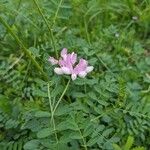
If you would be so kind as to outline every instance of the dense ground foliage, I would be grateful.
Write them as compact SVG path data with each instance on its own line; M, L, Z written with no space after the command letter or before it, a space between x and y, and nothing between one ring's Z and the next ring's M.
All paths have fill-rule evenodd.
M148 150L150 147L150 37L150 0L37 0L0 0L0 102L0 150L11 150L102 150ZM90 65L94 66L94 70L84 78L79 78L74 81L70 81L68 76L60 76L55 74L53 70L53 66L47 61L49 56L58 57L62 48L67 47L70 52L76 52L78 56L87 59Z

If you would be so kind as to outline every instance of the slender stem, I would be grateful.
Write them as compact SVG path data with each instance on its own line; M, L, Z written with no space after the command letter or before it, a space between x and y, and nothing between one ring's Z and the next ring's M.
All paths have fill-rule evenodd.
M60 1L57 8L53 21L53 25L51 26L54 26L58 13L63 0L60 0Z
M53 112L54 114L56 110L63 97L67 90L69 86L70 80L71 79L69 79L67 84L63 92L60 97L53 110Z
M84 146L85 150L87 150L87 147L86 142L84 138L80 129L78 125L78 130L82 138L83 144L83 148Z
M58 137L56 131L56 127L54 117L53 109L52 102L50 94L50 89L49 91L50 87L49 82L47 86L48 92L49 106L50 106L51 114L51 121L49 122L52 122L54 130L56 142L58 143Z
M38 0L33 0L33 2L34 2L36 6L44 21L49 31L52 45L55 52L56 58L58 58L58 54L55 44L55 42L53 34L51 27L50 27L48 22L46 18L45 18L43 13L40 7L39 6L38 2L36 1Z
M90 38L88 32L88 28L86 20L86 17L84 17L84 23L86 35L87 40L89 44L90 45L91 45Z
M3 73L3 77L7 74L9 70L13 69L15 65L19 63L19 62L23 56L23 52L20 57L15 60L16 61L12 63L7 70Z
M90 120L90 121L94 121L100 118L108 113L114 109L112 108L107 110L105 110L107 111L98 116Z
M50 89L49 91L50 87L49 83L48 82L47 88L48 92L49 104L51 112L52 114L53 111L52 102L50 94Z
M102 59L101 57L96 54L95 55L104 67L115 77L114 73L111 71L111 70L105 63Z
M23 83L26 79L27 77L28 72L29 74L29 69L31 64L31 60L30 60L27 66L27 68L23 79Z
M2 17L0 17L0 21L5 27L12 36L16 41L18 44L19 45L22 47L22 50L32 62L35 66L42 74L45 80L48 80L48 76L47 75L43 70L38 63L31 54L28 50L20 40L18 37L13 31L10 26L6 23Z
M84 19L85 31L87 40L89 45L91 46L92 45L90 39L90 37L88 31L88 26L86 20L86 16L85 14ZM107 66L100 57L96 54L95 54L98 59L103 65L106 69L114 75L110 68L107 67Z

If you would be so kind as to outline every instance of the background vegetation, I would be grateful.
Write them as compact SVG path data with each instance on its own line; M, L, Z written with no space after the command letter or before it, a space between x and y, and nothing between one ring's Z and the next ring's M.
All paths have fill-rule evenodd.
M0 149L5 150L70 150L145 150L150 148L150 46L150 0L37 0L0 0L0 142ZM85 79L78 79L67 84L69 76L58 76L53 73L53 67L47 62L48 56L57 56L64 47L68 48L70 52L75 51L79 56L89 60L90 65L94 65L94 71L88 75ZM60 102L55 112L53 111L59 99Z

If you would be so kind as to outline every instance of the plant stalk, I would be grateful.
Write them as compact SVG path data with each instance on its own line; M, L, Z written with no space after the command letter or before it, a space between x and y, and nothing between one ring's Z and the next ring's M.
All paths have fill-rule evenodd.
M48 81L48 76L47 75L43 70L35 59L24 45L18 37L13 31L9 25L8 25L6 21L5 23L5 21L0 15L0 21L3 25L8 31L16 41L18 44L18 45L22 47L22 50L26 55L32 62L36 68L40 71L46 81Z
M41 8L40 8L38 3L37 0L33 0L33 2L34 2L36 6L44 21L48 29L50 34L51 42L53 48L55 52L56 58L58 58L58 54L55 44L54 36L51 28L49 25L49 24L42 11Z

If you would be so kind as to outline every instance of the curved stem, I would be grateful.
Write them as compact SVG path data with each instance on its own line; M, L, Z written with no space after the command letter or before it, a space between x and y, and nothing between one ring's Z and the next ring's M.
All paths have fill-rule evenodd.
M53 21L53 25L51 26L54 26L58 13L61 5L63 1L64 0L60 0L59 4L56 11Z
M48 21L47 20L44 16L43 12L42 12L41 8L40 8L38 3L37 0L33 0L33 2L34 2L36 6L44 21L48 29L50 34L51 40L52 45L55 52L56 58L58 58L58 54L55 44L55 42L52 30L49 25Z
M91 45L90 39L88 31L88 28L85 16L84 19L84 24L86 36L87 40L89 45Z
M60 97L53 110L53 114L54 114L58 106L62 99L68 88L69 87L70 79L69 79L67 84L63 92Z
M54 130L56 142L58 143L58 137L56 131L56 127L53 113L53 109L52 102L50 94L50 89L49 91L50 86L48 82L47 88L48 92L49 106L50 104L51 117L50 124L52 122Z

